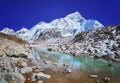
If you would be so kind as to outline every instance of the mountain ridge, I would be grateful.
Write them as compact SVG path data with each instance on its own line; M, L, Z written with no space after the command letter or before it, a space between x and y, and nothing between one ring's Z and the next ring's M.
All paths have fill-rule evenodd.
M49 23L44 22L42 21L37 24L30 29L29 30L24 28L22 29L24 30L20 30L14 33L14 31L13 29L11 32L13 31L13 33L9 33L11 34L14 34L23 39L28 41L32 41L39 40L41 36L43 37L45 35L44 39L55 38L53 37L69 36L73 36L77 34L86 30L89 30L93 28L103 27L103 26L99 21L95 20L91 20L89 19L87 20L83 17L82 16L79 12L75 12L67 15L63 18L56 19L52 21ZM8 28L7 30L2 30L2 32L8 34L7 32L10 32ZM47 34L48 32L49 34L48 36ZM47 37L45 36L47 35Z

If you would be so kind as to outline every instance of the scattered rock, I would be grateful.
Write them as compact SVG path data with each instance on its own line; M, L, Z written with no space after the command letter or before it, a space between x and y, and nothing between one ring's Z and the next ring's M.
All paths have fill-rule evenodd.
M36 81L36 79L34 78L32 78L32 81Z
M71 73L72 72L71 69L68 68L64 70L63 73Z
M98 78L98 75L89 75L89 77L94 78Z
M49 48L46 50L51 51L52 51L52 48Z
M20 72L23 74L32 72L32 68L30 67L25 67L21 69L20 68Z
M40 69L36 69L36 72L40 72L45 70L42 68Z
M44 83L42 82L44 81L40 80L36 83Z
M51 64L53 62L49 61L44 61L45 64Z
M63 64L63 66L68 66L68 64Z
M53 63L53 65L58 65L58 63Z
M103 82L107 82L111 80L110 78L106 77L102 79L105 81Z
M37 66L36 69L41 69L42 67L41 66Z
M114 64L110 63L108 65L109 67L116 66Z
M96 78L95 83L99 83L99 79L98 81Z
M112 60L120 62L120 59L114 59Z
M25 81L25 79L23 75L19 73L11 72L13 73L9 73L5 75L5 80L9 81L7 82L10 83L24 83Z
M2 51L0 51L0 57L6 56L6 54Z
M41 72L37 73L35 73L33 74L33 78L39 79L44 78L49 79L51 76L43 73Z
M32 66L32 68L36 69L38 67L36 66Z
M21 64L20 62L20 67L23 67L21 68L26 67L28 66L26 62L22 62Z

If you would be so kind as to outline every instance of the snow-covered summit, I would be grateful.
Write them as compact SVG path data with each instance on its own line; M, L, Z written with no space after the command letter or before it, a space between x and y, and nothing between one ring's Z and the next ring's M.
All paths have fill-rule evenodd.
M21 33L29 31L27 28L23 27L23 28L17 31L16 33Z
M41 37L45 38L43 37L44 35L48 37L47 38L55 37L68 36L72 36L77 34L83 31L92 29L93 28L103 27L103 26L100 22L96 20L92 20L88 19L88 20L83 17L79 12L76 12L72 13L68 15L63 18L56 19L52 21L49 23L44 22L42 21L37 24L34 26L29 30L28 30L24 28L19 31L16 32L16 34L20 35L18 36L24 39L29 41L33 41L35 40L42 39L39 37L43 36ZM49 34L49 35L46 34L50 33Z
M46 23L42 21L42 22L39 23L32 27L28 33L25 35L28 36L29 33L29 37L26 37L27 38L29 39L27 40L35 40L39 39L42 34L47 31L48 31L48 29L54 30L53 32L55 33L52 33L53 35L57 33L60 33L61 36L70 36L75 35L83 31L88 30L94 28L103 27L103 25L99 22L96 20L87 20L83 17L82 16L79 12L75 12L75 13L70 14L63 18L56 19L50 22L51 23Z
M8 28L5 28L1 31L0 32L11 35L15 35L15 34L14 30L7 27Z

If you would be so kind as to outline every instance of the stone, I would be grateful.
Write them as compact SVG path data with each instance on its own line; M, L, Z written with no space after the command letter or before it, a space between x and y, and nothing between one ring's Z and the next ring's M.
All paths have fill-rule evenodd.
M49 61L44 61L45 64L51 64L53 62Z
M34 78L32 78L32 81L36 81L36 79Z
M90 78L98 78L98 75L89 75Z
M21 68L20 71L22 74L28 73L32 72L32 68L30 67L23 67L25 68Z
M36 69L36 72L40 72L45 70L42 68L40 69Z
M114 64L110 63L108 65L109 67L116 66Z
M72 72L71 69L68 68L64 70L63 73L71 73Z
M40 80L36 83L44 83L42 82L44 81Z
M68 66L68 64L63 64L63 66Z
M51 51L52 51L52 48L49 48L46 50Z
M98 81L96 78L95 83L99 83L99 79Z
M114 59L112 60L120 62L120 59Z
M22 62L21 64L20 62L20 67L27 67L28 66L26 62Z
M41 66L37 66L36 69L41 69L42 67Z
M37 73L35 73L33 74L33 78L40 79L44 78L49 79L51 76L43 73L41 72Z
M9 81L7 82L10 83L24 83L25 81L25 79L23 75L19 73L12 72L5 75L5 80Z
M107 82L111 80L109 77L104 77L103 81L104 79L104 82Z
M0 49L0 57L6 56L6 54L2 51Z
M58 65L58 63L53 63L53 65Z

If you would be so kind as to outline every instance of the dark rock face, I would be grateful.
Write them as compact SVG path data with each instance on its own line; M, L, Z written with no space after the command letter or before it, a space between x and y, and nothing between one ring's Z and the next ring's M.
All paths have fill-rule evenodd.
M120 26L108 26L110 27L103 28L99 28L87 31L84 32L76 35L73 40L74 44L76 42L87 44L85 48L86 50L83 51L86 51L88 49L88 52L86 52L97 56L102 56L106 55L111 58L113 59L116 58L120 58L119 54L120 46L119 48L120 43L119 38L120 40ZM90 48L89 50L88 48L89 46ZM81 49L83 49L82 47Z

